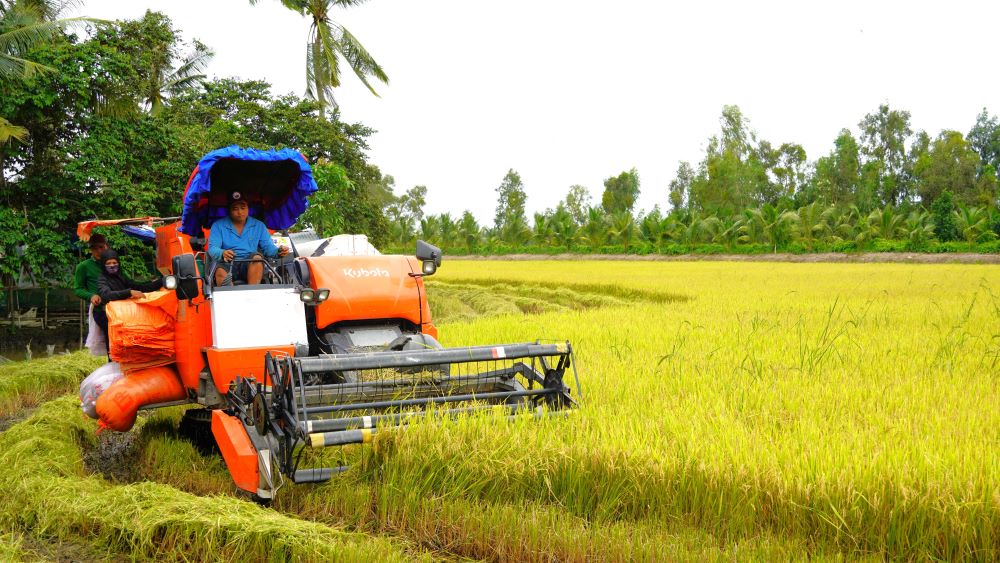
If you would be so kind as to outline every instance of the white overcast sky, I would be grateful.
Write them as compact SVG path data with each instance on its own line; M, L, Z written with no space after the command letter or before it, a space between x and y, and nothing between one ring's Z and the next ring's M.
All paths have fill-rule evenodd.
M666 206L667 188L680 160L700 161L707 139L719 130L718 120L723 104L738 104L760 137L777 144L788 141L802 143L811 161L829 152L840 128L856 130L859 120L883 102L912 113L912 126L935 135L943 128L968 132L981 108L1000 113L1000 81L995 65L1000 2L947 2L807 1L785 2L688 2L553 0L509 0L502 2L463 0L372 0L363 6L335 12L334 18L356 35L387 71L391 85L378 87L381 98L372 97L348 69L337 95L345 121L359 121L378 131L370 140L370 160L396 179L397 193L419 183L428 186L427 212L472 210L479 219L492 222L496 188L509 167L520 172L527 191L529 212L555 206L572 184L583 184L599 202L605 178L636 166L642 179L639 207ZM168 14L185 39L199 38L217 52L208 74L268 80L276 93L304 94L307 21L273 0L262 0L254 7L245 0L86 0L78 13L108 19L131 19L150 9Z

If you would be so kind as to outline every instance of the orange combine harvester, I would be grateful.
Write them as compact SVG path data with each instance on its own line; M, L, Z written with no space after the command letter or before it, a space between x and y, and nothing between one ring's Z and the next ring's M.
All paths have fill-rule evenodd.
M452 416L482 410L500 409L506 416L536 416L576 405L564 376L569 369L576 376L571 344L534 342L443 349L432 319L423 280L441 266L441 250L418 240L414 256L379 254L364 237L348 235L322 239L307 233L289 233L316 188L309 165L299 153L289 150L260 151L230 147L207 154L189 179L181 220L138 219L81 222L78 231L84 239L96 225L155 225L156 266L164 276L165 290L138 300L108 303L110 356L124 365L126 376L105 390L96 403L102 426L122 432L131 428L138 410L187 403L201 405L186 412L182 426L208 426L237 486L266 503L286 478L296 483L326 481L347 467L299 468L301 449L365 443L379 430L402 425L432 406L434 415ZM264 284L215 286L206 237L213 220L225 216L227 195L236 189L247 197L252 215L265 222L274 237L292 248L289 256L266 261Z

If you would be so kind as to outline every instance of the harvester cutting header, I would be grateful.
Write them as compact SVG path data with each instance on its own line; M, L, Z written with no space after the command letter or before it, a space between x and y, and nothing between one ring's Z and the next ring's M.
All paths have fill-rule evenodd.
M265 500L270 499L286 477L296 483L325 481L345 467L299 468L301 449L368 442L379 429L403 425L429 407L446 416L498 408L510 416L555 411L576 404L564 377L575 368L570 343L522 343L454 348L441 347L422 280L441 266L442 253L437 247L417 240L415 256L381 255L363 236L341 235L324 240L306 233L289 233L317 188L309 165L300 153L287 149L266 151L230 147L206 154L193 172L185 192L182 218L168 222L153 218L81 222L78 233L85 239L96 225L159 223L155 230L156 260L166 290L138 299L108 303L110 354L126 374L100 395L95 407L103 426L118 431L130 430L138 409L188 403L202 405L185 413L186 423L210 422L211 431L237 486ZM220 233L227 217L243 208L267 227L266 240L256 255L222 249L229 243L238 246L249 231Z

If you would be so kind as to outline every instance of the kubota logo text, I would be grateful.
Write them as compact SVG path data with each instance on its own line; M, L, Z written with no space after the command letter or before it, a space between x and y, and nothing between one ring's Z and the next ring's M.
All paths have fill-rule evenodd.
M357 278L390 277L389 271L384 269L378 268L367 269L363 268L343 268L343 273L346 277Z

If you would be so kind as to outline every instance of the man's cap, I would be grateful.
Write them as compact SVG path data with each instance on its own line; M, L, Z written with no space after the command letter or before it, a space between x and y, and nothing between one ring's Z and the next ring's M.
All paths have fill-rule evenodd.
M228 201L228 205L230 206L238 202L246 202L245 195L238 191L234 191L229 194L227 199Z
M90 248L93 248L100 245L107 245L107 240L105 236L100 234L95 234L90 237L88 244Z

